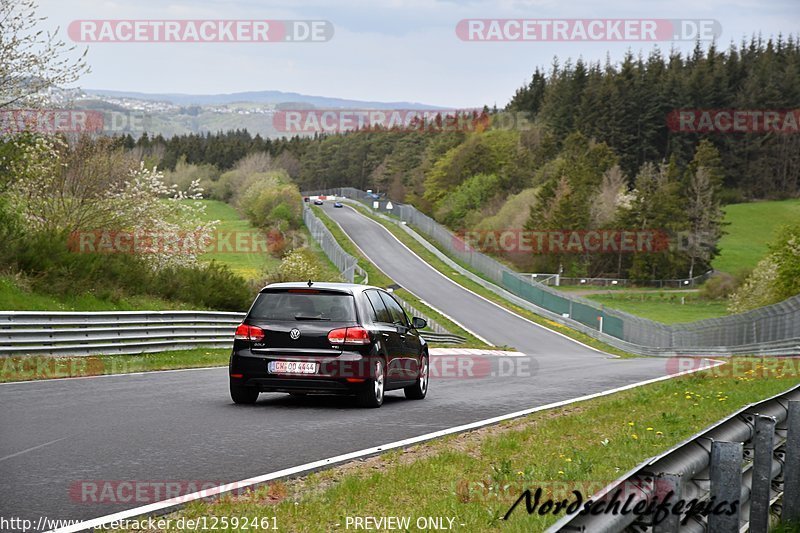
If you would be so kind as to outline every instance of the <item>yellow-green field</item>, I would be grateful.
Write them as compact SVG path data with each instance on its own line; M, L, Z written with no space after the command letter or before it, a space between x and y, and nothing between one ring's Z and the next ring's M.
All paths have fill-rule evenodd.
M200 260L209 261L213 260L230 267L232 271L247 279L257 279L263 277L265 271L270 268L276 268L280 260L265 253L251 252L251 247L249 246L241 251L231 251L217 250L201 255ZM220 235L238 235L250 236L258 234L261 230L256 228L229 204L214 200L201 200L206 207L205 216L206 220L219 220L216 230Z

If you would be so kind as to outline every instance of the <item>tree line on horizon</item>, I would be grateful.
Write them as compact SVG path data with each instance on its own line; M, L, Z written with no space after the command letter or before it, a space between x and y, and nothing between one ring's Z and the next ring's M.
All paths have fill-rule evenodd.
M559 271L566 275L628 277L641 280L685 277L701 273L710 266L723 230L721 205L740 201L794 197L800 194L800 137L795 133L699 133L676 131L667 123L671 112L682 109L793 110L800 104L800 47L796 38L755 38L721 51L714 43L705 48L698 44L690 54L654 49L647 57L627 53L619 63L555 60L548 71L536 68L529 83L519 88L502 111L485 109L490 117L523 115L525 120L507 127L482 124L473 129L419 131L374 129L268 140L242 131L122 140L129 147L150 155L161 167L172 168L180 161L226 169L250 151L265 152L304 190L346 186L383 191L395 200L409 202L452 229L592 229L610 227L659 228L682 238L682 245L656 254L609 254L512 257L504 258L525 271Z

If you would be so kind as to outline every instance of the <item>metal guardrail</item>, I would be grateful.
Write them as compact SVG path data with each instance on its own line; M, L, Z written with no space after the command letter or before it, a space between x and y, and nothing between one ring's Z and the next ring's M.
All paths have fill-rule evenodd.
M343 276L353 282L355 273L362 277L364 285L369 283L367 272L359 266L356 258L346 252L336 240L321 220L314 214L310 208L304 205L304 221L308 227L312 236L320 245L324 252L339 269ZM428 323L427 329L432 331L420 331L421 336L429 342L442 343L464 343L466 339L461 336L450 333L447 329L397 296L401 303L409 314L425 319Z
M590 498L595 502L604 502L603 509L621 508L614 503L631 499L628 509L653 507L649 514L610 512L567 515L553 525L547 532L588 532L595 533L629 531L660 533L710 532L715 533L749 531L753 533L768 533L771 521L800 522L800 385L764 401L749 405L727 418L660 455L644 462ZM724 514L691 512L687 517L688 505L677 511L674 505L679 501L713 502L712 509L725 501L739 503L733 513L727 505ZM654 523L656 505L666 499L671 511L658 524Z
M327 189L324 194L334 194L357 201L378 215L396 224L456 271L512 302L549 319L582 332L617 348L636 354L668 356L683 355L800 355L800 295L788 299L780 303L731 316L678 324L665 324L606 307L593 301L534 282L524 275L514 271L492 258L469 248L454 234L410 205L393 203L392 217L384 216L386 202L380 201L381 210L373 210L373 198L363 191L351 188ZM413 226L457 258L467 263L486 278L477 275L461 266L409 226Z
M74 356L146 353L203 347L228 348L232 346L234 331L244 318L245 313L187 311L99 312L23 312L0 312L0 356L34 355L49 356ZM465 338L442 331L422 331L421 336L430 342L443 343L463 343Z
M74 356L146 353L203 347L227 348L232 345L235 328L244 319L245 313L201 311L67 312L50 312L14 311L0 313L0 356L31 355L54 356ZM366 279L366 273L358 266L356 258L344 252L321 221L306 208L303 216L314 238L318 240L328 256L351 282L356 272ZM432 331L424 331L420 334L431 343L463 343L465 339L450 332L403 302L412 313L429 321Z
M235 329L244 317L244 313L188 311L79 312L35 312L22 311L0 313L0 356L17 355L71 355L128 354L206 347L224 348L231 346Z
M324 224L312 211L304 202L303 207L303 220L314 240L318 242L326 255L341 273L344 280L350 283L354 282L357 265L357 259L351 255L344 251Z

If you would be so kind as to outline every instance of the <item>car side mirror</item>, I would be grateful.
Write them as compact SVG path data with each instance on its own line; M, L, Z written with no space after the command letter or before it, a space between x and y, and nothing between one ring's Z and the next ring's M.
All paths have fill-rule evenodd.
M416 329L423 329L427 326L427 322L425 319L418 317L413 317L412 320L412 326Z

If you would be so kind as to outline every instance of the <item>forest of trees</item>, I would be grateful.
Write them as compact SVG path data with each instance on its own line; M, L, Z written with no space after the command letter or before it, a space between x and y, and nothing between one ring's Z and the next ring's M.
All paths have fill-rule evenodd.
M800 138L795 134L714 134L702 135L683 132L671 132L667 126L667 118L674 109L796 110L800 104L800 43L792 36L773 40L754 39L723 51L712 44L705 50L698 44L691 55L685 57L674 51L666 57L657 49L646 58L628 53L619 65L567 61L562 66L555 62L547 75L537 68L528 85L519 89L509 104L508 108L528 112L538 117L560 141L575 130L611 146L620 157L620 167L630 176L644 163L663 160L674 156L679 165L688 163L700 138L709 138L721 152L725 175L726 198L735 199L794 196L798 193L800 168Z
M493 127L464 131L362 130L333 135L271 139L250 136L246 131L161 138L121 138L125 146L168 171L181 164L212 165L222 173L248 153L264 152L303 189L350 186L387 192L393 200L410 202L453 229L559 229L635 228L665 230L674 244L669 249L649 254L513 256L505 258L523 270L581 275L660 279L696 275L708 269L723 231L721 205L755 199L796 197L800 192L800 137L795 132L705 133L675 131L668 122L677 109L796 110L800 104L800 49L796 37L767 39L755 38L721 52L714 44L704 48L698 44L690 55L653 50L646 58L629 53L619 62L587 63L582 60L555 61L548 71L536 68L528 85L517 90L503 111L484 109L492 118L501 113L526 116L520 127Z

